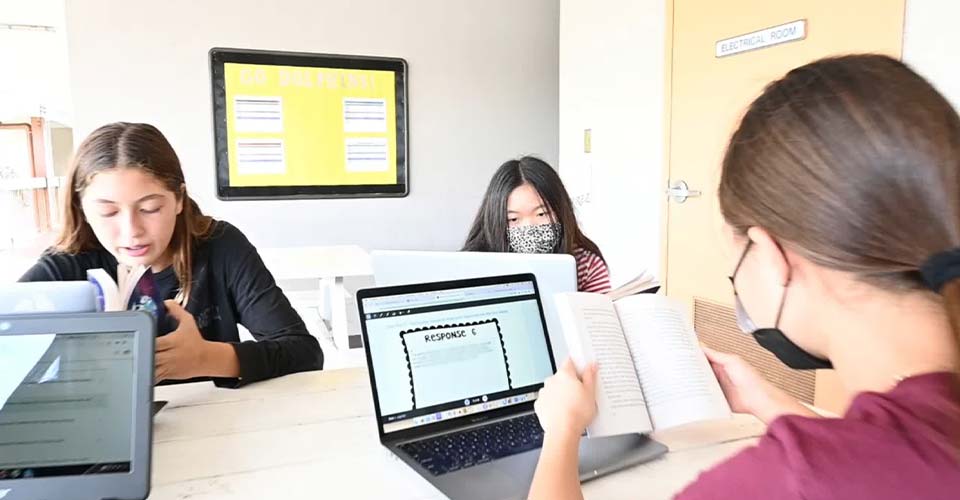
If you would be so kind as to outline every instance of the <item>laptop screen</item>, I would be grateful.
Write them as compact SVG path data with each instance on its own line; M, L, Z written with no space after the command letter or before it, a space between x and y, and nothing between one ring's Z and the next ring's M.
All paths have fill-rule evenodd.
M10 335L0 336L0 479L17 479L130 472L133 458L135 375L135 332Z
M381 418L381 426L385 434L494 410L534 400L545 378L552 374L553 369L534 281L526 279L512 282L363 298L361 303Z

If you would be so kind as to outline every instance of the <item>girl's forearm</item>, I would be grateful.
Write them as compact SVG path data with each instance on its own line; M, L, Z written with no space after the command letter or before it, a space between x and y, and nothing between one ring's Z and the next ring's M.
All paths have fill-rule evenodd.
M528 497L529 500L582 500L578 469L579 434L566 433L556 434L547 433L544 438L544 443Z

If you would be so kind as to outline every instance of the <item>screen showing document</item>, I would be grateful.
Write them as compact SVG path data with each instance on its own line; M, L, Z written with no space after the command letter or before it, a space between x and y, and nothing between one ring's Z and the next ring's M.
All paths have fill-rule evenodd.
M545 378L552 374L550 355L533 281L518 282L368 298L364 299L363 308L374 370L384 432L388 433L532 401Z
M132 460L135 386L134 332L7 335L0 336L0 479L11 479L129 472Z

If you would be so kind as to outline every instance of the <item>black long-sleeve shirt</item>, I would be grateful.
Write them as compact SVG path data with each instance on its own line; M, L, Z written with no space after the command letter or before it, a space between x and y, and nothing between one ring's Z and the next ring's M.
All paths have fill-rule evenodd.
M295 372L322 369L323 353L317 340L308 332L304 323L266 268L256 249L237 227L223 221L215 221L210 236L198 242L192 257L193 286L185 309L193 315L202 335L207 340L233 343L238 358L240 379L212 379L220 387L234 387ZM19 281L52 281L87 280L86 270L103 268L116 280L117 259L103 248L75 254L47 252ZM162 298L173 299L180 287L174 269L170 267L154 275ZM257 341L240 342L237 323L247 328ZM172 325L159 325L158 333L168 333Z

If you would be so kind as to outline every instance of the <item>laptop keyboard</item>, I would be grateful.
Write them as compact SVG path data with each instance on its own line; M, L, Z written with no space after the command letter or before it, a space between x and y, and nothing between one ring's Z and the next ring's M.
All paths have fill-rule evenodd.
M404 444L399 447L435 476L451 472L541 447L543 439L543 431L534 413L462 431Z

